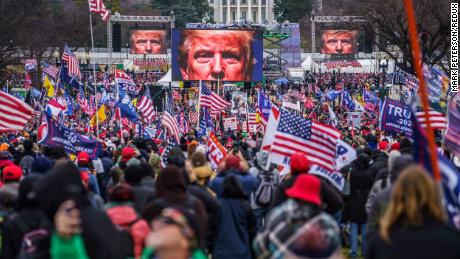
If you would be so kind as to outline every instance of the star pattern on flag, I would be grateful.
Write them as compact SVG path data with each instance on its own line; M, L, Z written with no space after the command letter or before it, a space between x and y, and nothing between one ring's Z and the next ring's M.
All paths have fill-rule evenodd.
M306 120L302 118L298 118L301 116L281 110L281 115L279 124L278 131L285 133L290 134L303 139L311 139L311 130L312 124L311 120Z

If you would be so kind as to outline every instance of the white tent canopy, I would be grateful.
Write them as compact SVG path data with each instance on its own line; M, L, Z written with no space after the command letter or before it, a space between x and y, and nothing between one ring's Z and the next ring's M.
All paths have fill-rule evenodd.
M308 57L301 63L301 67L306 71L319 71L319 65L314 61L313 60L310 56L306 56Z
M169 86L170 82L173 88L179 88L179 83L177 82L173 82L172 79L172 72L170 68L167 73L157 82L160 85L165 86Z

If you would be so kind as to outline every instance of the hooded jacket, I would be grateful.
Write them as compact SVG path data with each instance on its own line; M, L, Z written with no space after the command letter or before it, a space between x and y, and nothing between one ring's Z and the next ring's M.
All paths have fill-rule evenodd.
M74 200L80 212L82 235L87 253L90 258L123 258L121 238L119 233L105 212L92 206L86 195L86 191L82 184L79 171L77 167L71 163L65 165L55 169L41 179L36 188L36 195L39 206L43 209L48 219L53 223L54 216L61 204L67 200Z

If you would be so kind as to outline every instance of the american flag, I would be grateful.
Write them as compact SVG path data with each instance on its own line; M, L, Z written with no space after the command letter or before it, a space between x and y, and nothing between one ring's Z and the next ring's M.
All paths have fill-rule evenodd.
M251 132L252 125L257 125L257 114L255 110L252 106L248 105L248 124Z
M47 63L43 63L43 73L44 73L51 77L52 79L56 80L59 72L59 69L56 67Z
M217 94L208 89L208 88L203 82L201 90L200 102L200 106L208 108L210 108L212 114L220 113L222 110L231 105L231 104L232 103L228 102Z
M444 129L446 126L447 120L445 115L439 112L434 110L430 110L428 113L430 120L430 126L434 129ZM420 112L416 112L416 118L423 128L426 128L426 122L424 116L424 112L422 111L418 111Z
M101 104L102 97L102 93L98 92L97 92L95 96L95 100L98 106Z
M179 117L178 115L178 121L180 128L181 132L185 134L186 133L189 131L189 127L188 123L185 119L185 114L186 113L182 112L181 112Z
M175 139L174 138L170 138L168 141L168 145L167 146L161 155L161 165L163 168L167 166L168 165L168 161L167 159L170 152L173 147L177 146L177 143Z
M4 92L0 91L0 130L23 130L26 125L34 115L34 109L24 102L17 98Z
M196 125L198 121L199 117L199 115L198 110L197 112L194 108L190 110L189 111L189 120L192 125Z
M106 9L106 8L102 0L88 0L89 8L90 12L99 13L104 21L106 21L109 19L110 15L110 11Z
M337 142L340 137L340 133L332 127L327 125L303 118L302 116L284 110L280 110L280 114L279 123L275 132L271 152L286 156L290 156L296 152L302 152L306 154L310 161L331 171L335 171L335 160L334 162Z
M174 115L173 100L172 95L170 94L165 108L166 108L163 114L162 123L162 125L166 127L169 131L171 135L175 138L177 142L179 142L179 138L180 132L177 122Z
M146 91L137 104L137 110L141 112L143 117L145 118L147 122L151 122L154 120L155 116L155 112L151 98L150 92L148 87L147 87Z
M87 99L86 98L82 87L80 87L79 90L79 94L77 96L77 102L80 107L81 111L87 113L87 112L89 108L89 104Z
M68 74L72 77L76 77L80 79L81 79L81 73L79 65L79 62L75 55L71 52L70 48L66 45L64 48L64 52L62 58L62 60L66 62L68 65Z

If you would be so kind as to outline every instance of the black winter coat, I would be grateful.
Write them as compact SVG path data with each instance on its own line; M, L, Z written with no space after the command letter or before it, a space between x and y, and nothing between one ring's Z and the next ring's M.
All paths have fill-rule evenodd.
M405 227L401 225L395 225L390 232L390 237L391 243L384 242L380 235L376 235L369 241L366 256L367 259L405 259L409 258L426 259L456 259L460 258L460 233L452 229L443 223L432 220L427 220L421 227Z
M345 212L345 218L350 221L354 223L363 224L367 222L367 217L365 209L365 205L367 201L368 196L373 184L373 176L368 170L364 169L361 165L357 163L353 163L351 166L350 179L350 196L346 199Z

